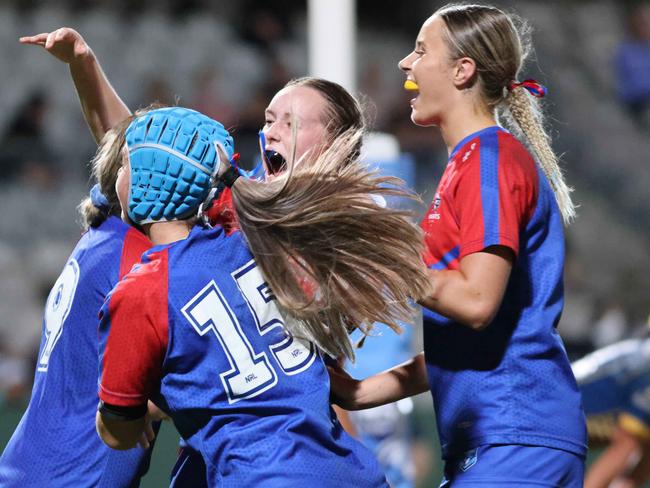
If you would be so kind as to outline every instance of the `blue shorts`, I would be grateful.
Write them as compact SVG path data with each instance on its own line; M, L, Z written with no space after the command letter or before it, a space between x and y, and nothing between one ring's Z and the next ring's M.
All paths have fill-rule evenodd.
M207 481L206 466L201 455L197 452L186 446L181 446L177 460L172 471L170 483L170 488L207 488Z
M457 458L448 459L445 465L444 476L440 488L455 488L466 487L497 488L506 486L519 487L572 488L583 488L585 460L582 456L562 450L545 447L520 445L485 445L472 450Z

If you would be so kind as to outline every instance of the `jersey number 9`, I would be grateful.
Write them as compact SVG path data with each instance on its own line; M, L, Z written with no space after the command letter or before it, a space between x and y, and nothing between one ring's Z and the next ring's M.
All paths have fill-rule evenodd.
M63 325L69 314L75 295L79 277L79 266L76 260L71 259L67 264L51 290L46 304L44 317L45 341L40 354L38 363L37 370L41 372L46 372L48 368L50 358L54 348L58 341L62 333Z

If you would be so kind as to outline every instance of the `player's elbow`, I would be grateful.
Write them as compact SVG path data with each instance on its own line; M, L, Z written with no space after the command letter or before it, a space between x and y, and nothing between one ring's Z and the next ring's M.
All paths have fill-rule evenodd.
M489 320L478 318L476 318L466 323L472 330L477 331L481 331L485 329L492 322Z
M471 309L465 321L466 325L476 331L481 331L488 327L493 321L498 311L498 307L491 303L483 301L478 301Z

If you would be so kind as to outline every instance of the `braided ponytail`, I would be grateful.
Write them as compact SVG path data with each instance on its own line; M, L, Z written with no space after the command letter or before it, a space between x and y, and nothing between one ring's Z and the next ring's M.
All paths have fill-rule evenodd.
M543 115L534 97L523 87L516 87L509 92L505 100L506 116L511 120L511 124L515 123L526 138L531 148L537 157L538 163L549 181L565 223L567 225L576 217L575 207L570 195L572 189L565 182L557 157L551 147L550 138L543 125Z
M453 60L468 56L476 62L482 98L495 115L504 115L510 126L516 134L521 135L535 156L539 165L549 181L565 223L569 224L575 216L575 207L570 196L571 188L565 183L558 160L551 147L550 138L543 126L543 115L536 102L521 83L511 86L520 71L526 58L531 51L529 25L522 19L492 6L473 4L452 4L441 8L435 13L446 23L445 39ZM504 89L508 91L504 100Z

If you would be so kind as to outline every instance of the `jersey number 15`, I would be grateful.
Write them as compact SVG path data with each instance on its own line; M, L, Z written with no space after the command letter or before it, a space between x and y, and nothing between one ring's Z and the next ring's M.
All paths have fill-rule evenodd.
M256 396L276 385L278 380L276 371L269 359L266 351L255 352L239 321L215 281L211 281L182 308L182 312L198 334L202 336L211 331L216 335L230 363L230 369L219 375L231 404L239 400ZM257 333L262 337L275 328L281 328L284 334L276 334L283 339L269 345L270 352L282 372L287 375L295 375L307 369L313 362L316 356L314 344L294 338L284 332L284 322L271 291L253 260L231 274L248 306L257 326Z

